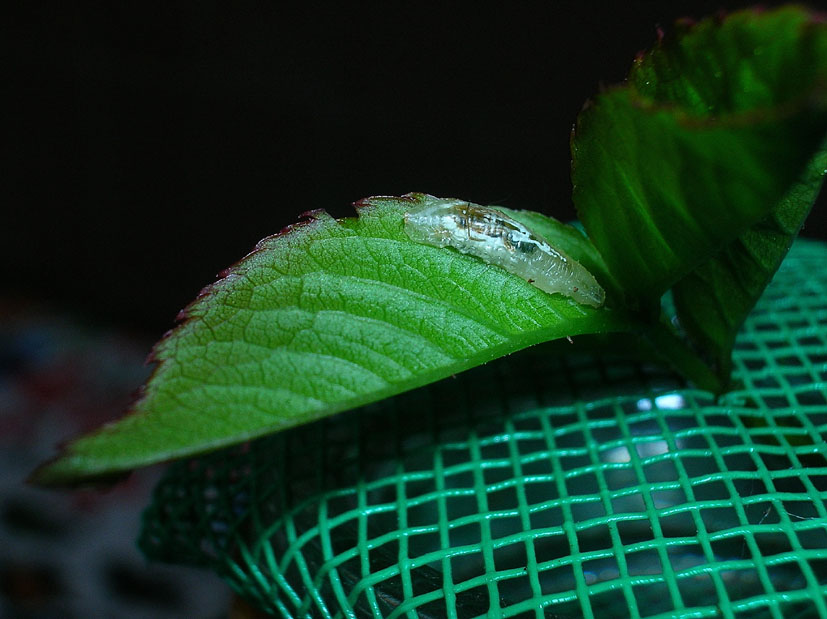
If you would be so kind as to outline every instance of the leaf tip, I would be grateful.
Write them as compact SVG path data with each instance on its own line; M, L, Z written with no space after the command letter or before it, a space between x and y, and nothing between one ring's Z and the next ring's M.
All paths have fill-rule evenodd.
M73 441L63 441L58 448L58 454L47 460L35 468L25 480L25 484L42 488L76 490L82 489L97 490L106 490L123 481L131 475L131 470L124 470L82 473L84 458L73 450Z

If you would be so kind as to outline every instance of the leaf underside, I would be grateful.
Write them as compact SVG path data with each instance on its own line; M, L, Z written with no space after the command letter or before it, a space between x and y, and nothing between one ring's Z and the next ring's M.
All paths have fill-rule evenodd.
M746 231L717 254L714 258L693 271L672 289L678 321L697 349L701 351L722 379L728 378L732 370L731 354L738 330L779 267L798 233L820 190L827 165L827 143L812 160L799 181L789 191L769 215Z
M662 293L672 288L678 323L694 348L714 372L722 389L730 383L732 347L738 330L783 260L818 194L827 165L827 25L801 7L786 7L773 11L740 11L729 16L681 26L679 36L662 39L651 52L639 56L625 85L602 94L579 118L572 142L576 205L589 235L606 260L630 304L656 314Z
M689 26L680 36L663 38L653 50L637 59L626 84L601 94L580 115L572 138L574 198L581 221L632 305L653 306L668 289L769 215L802 178L819 149L827 128L827 27L801 8L784 8L772 12L742 11L723 19L711 19Z

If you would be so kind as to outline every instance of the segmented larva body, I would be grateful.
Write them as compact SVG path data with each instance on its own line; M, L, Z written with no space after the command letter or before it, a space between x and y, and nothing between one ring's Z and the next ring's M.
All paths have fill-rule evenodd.
M452 247L463 253L475 256L490 264L496 265L522 278L547 293L565 295L580 303L594 307L600 307L605 299L605 292L592 275L583 266L522 224L495 209L457 200L443 200L431 198L421 206L405 214L404 232L414 241L437 247Z

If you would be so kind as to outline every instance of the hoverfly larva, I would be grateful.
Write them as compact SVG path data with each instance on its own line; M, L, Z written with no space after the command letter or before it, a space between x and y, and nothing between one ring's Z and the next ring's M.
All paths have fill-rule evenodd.
M496 265L522 278L545 292L563 294L582 304L598 307L605 301L605 292L588 270L560 250L553 247L543 238L515 220L496 209L453 199L439 199L428 196L423 205L405 214L404 230L412 240L437 247L452 247L463 253L475 256L490 264Z

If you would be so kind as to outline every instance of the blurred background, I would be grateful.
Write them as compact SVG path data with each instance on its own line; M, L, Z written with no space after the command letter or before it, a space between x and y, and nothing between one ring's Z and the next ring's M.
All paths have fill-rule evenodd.
M18 3L1 25L8 67L6 129L3 141L5 202L0 253L4 283L0 300L0 434L7 449L0 495L0 616L89 616L118 582L133 583L123 605L114 597L106 616L161 612L137 602L174 577L144 565L131 547L151 481L134 482L128 496L90 500L97 516L78 516L77 496L55 495L21 486L22 477L62 439L117 415L148 372L141 363L152 342L173 324L176 313L223 269L309 209L324 208L336 216L353 215L351 203L365 196L419 191L542 212L571 220L569 132L582 104L602 86L622 81L636 53L654 43L657 26L669 31L673 21L751 5L727 1L499 3L491 8L478 3L227 3L201 2L82 3ZM82 540L91 539L105 557L116 546L119 559L94 572L60 563L45 570L34 558L91 547ZM226 602L226 592L208 579L203 595L182 596L169 612L201 617ZM823 196L802 233L827 239ZM25 533L20 530L45 511L62 517ZM50 534L68 526L69 548ZM59 606L71 596L76 606Z
M678 16L702 16L749 2L697 1L691 2L557 2L496 4L362 3L316 4L185 2L116 3L97 5L21 3L2 35L13 59L6 138L7 218L0 259L7 268L5 290L30 298L44 299L103 321L159 333L170 326L178 310L220 271L248 252L260 238L280 230L308 209L323 208L338 216L353 214L351 203L365 196L415 191L536 210L567 220L575 215L570 202L569 133L581 105L603 85L622 81L636 53L654 43L657 25L667 30ZM824 209L816 208L804 234L823 234Z

